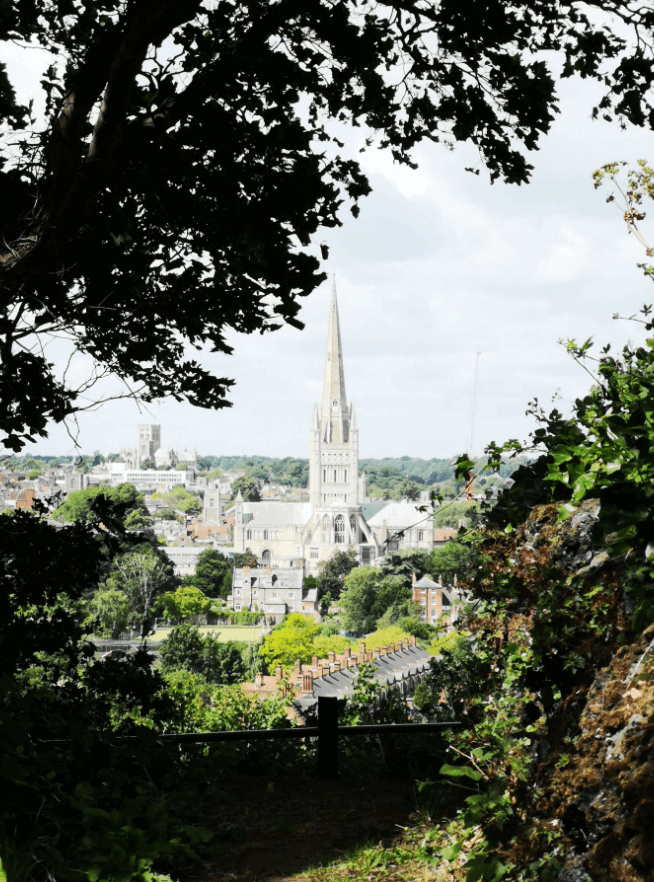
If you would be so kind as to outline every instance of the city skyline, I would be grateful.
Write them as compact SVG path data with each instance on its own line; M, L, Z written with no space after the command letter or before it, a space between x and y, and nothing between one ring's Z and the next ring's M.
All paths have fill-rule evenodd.
M535 424L524 413L534 396L546 406L560 388L559 408L568 413L571 400L587 391L591 380L557 343L557 339L595 337L598 349L608 341L614 348L641 336L639 327L610 319L614 312L631 315L654 296L636 264L646 259L633 237L629 238L615 206L604 204L609 190L593 191L591 173L607 161L652 159L653 133L590 119L590 109L601 93L597 84L567 79L560 83L561 112L539 150L528 155L535 168L531 185L519 188L499 183L492 186L471 145L460 145L451 153L434 144L416 149L417 170L395 166L385 151L372 150L359 155L373 187L356 221L343 205L341 229L320 231L311 249L317 256L324 243L331 253L323 268L336 273L348 391L356 405L362 440L361 459L404 455L446 458L465 451L469 442L475 356L480 351L474 454L479 455L491 440L524 439ZM306 457L305 440L314 401L319 400L331 281L330 277L305 303L299 316L306 326L302 332L290 327L262 336L228 335L234 356L188 351L218 375L234 377L233 408L212 412L167 400L140 410L130 401L113 402L79 417L78 450L63 426L50 426L50 436L25 449L36 454L111 452L132 444L138 423L161 423L165 447L196 447L201 455L257 455ZM41 75L38 66L20 60L31 53L11 47L10 69L19 92L27 93ZM355 130L340 133L352 152L357 152L366 132ZM54 363L65 365L65 343L56 340L49 351ZM83 378L90 366L80 358L71 373ZM107 393L120 391L109 382Z

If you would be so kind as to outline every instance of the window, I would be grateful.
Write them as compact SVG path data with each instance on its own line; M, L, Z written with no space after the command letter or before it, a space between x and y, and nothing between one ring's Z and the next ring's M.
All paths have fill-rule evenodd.
M424 539L424 531L418 531L418 541L423 541Z
M241 607L241 605L240 603L235 605L235 609L236 611L240 611Z
M318 548L311 548L310 551L310 558L313 559L318 559L319 557L319 552Z
M237 597L241 595L241 589L236 589L235 593Z
M268 530L264 530L263 533L263 540L266 541L268 540Z
M347 469L344 469L344 481L347 482Z
M269 566L271 563L271 552L268 550L264 550L262 554L262 562L265 566Z
M334 469L334 482L337 482L337 471L338 470Z
M340 544L345 544L345 521L343 516L339 514L335 519L334 525L335 531L335 543Z
M247 530L246 533L246 540L251 540L252 538L252 532L251 530Z
M272 597L277 597L277 593L274 589L272 592Z
M331 524L329 516L325 515L322 520L322 543L330 543Z
M358 541L357 531L356 516L351 514L350 519L350 527L353 543Z
M323 482L326 482L327 478L326 477L326 469L323 469Z

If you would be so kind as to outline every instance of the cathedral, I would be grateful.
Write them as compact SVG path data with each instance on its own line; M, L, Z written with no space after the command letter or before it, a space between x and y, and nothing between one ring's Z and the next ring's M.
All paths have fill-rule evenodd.
M234 518L234 553L252 551L263 566L303 568L306 574L317 574L319 563L328 559L336 551L354 550L361 564L374 563L388 551L409 548L429 550L433 547L434 532L432 527L413 528L423 517L412 503L390 502L371 504L367 501L366 477L358 474L359 438L354 405L347 400L336 288L334 281L331 299L321 407L314 406L310 428L309 502L284 502L273 500L246 503L239 494L230 513Z

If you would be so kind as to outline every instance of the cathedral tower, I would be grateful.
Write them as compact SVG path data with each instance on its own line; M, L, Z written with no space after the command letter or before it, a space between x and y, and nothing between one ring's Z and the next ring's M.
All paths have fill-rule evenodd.
M313 513L333 507L357 508L358 504L358 433L353 405L348 406L346 391L335 279L332 288L323 388L322 407L314 406L311 428L310 463L310 496Z

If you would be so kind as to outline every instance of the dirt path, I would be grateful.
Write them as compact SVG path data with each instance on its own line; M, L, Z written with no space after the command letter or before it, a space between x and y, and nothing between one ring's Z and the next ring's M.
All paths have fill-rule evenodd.
M171 874L182 882L252 882L262 880L281 882L286 874L295 873L318 862L336 859L347 849L359 843L383 841L389 845L401 835L416 807L415 791L411 781L385 780L361 781L325 781L297 778L248 778L225 783L221 800L207 810L204 823L215 835L219 850L217 855L197 866Z

